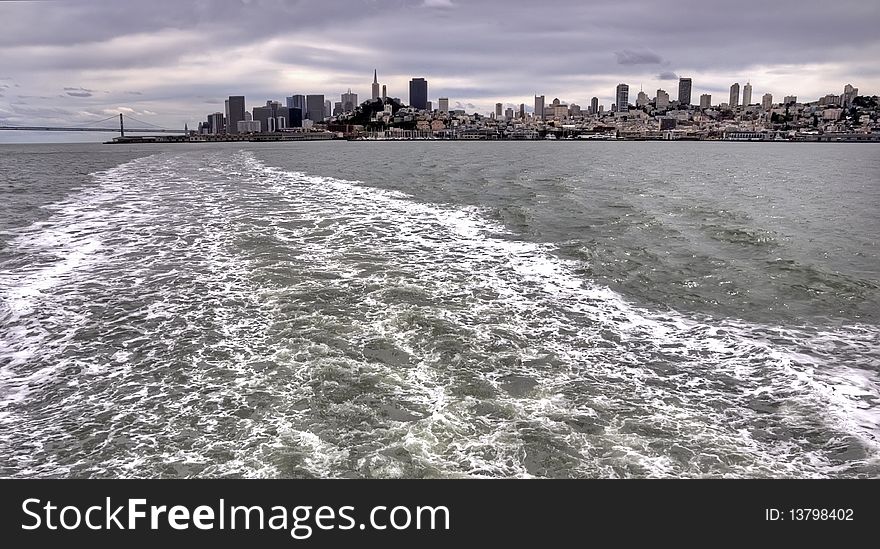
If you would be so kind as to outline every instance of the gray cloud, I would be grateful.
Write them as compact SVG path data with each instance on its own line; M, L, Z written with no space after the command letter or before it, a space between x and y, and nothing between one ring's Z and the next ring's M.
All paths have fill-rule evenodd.
M418 75L429 80L429 100L445 95L465 109L490 111L496 102L532 105L532 94L563 97L585 106L594 94L606 106L613 101L614 86L621 81L651 89L680 74L694 78L694 94L726 89L732 82L751 79L756 95L793 93L805 98L839 91L850 81L864 93L877 93L880 86L880 34L880 3L861 0L839 0L819 17L800 0L743 0L733 3L708 3L703 0L679 0L674 11L657 9L651 0L554 0L538 3L522 0L475 0L467 3L438 0L300 0L199 1L159 0L125 3L102 0L72 0L56 3L0 2L0 19L18 22L0 33L4 78L22 86L21 91L36 97L58 94L58 81L81 84L52 99L79 118L85 106L101 111L123 105L141 112L157 112L156 120L172 128L204 118L207 100L243 93L250 107L295 93L324 93L332 100L349 87L365 99L374 67L391 95L407 100L407 79Z
M621 65L659 64L663 62L662 58L658 55L652 52L646 51L640 51L624 50L614 52L617 59L617 63Z

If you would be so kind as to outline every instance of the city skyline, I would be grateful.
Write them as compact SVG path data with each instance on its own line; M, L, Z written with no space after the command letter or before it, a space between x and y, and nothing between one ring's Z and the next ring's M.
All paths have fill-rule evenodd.
M803 3L778 3L763 7L761 19L741 7L736 10L685 3L675 17L660 10L652 11L651 26L638 22L648 3L618 2L603 5L556 1L545 5L433 0L413 2L320 3L319 15L307 25L280 25L283 16L304 8L278 1L166 3L160 0L145 8L141 3L123 7L102 2L64 2L47 11L35 3L2 3L3 19L21 22L0 37L0 45L7 53L0 75L0 124L87 122L121 111L167 127L197 124L203 112L223 112L228 95L245 95L248 109L296 94L322 95L335 102L349 89L361 98L372 97L373 69L389 95L409 102L409 80L423 76L429 83L427 102L449 97L449 108L484 113L494 112L496 103L515 109L538 95L587 106L594 95L609 109L618 83L630 86L630 104L641 87L652 98L656 89L665 89L673 100L678 98L679 77L692 78L691 103L703 94L725 98L733 82L754 85L753 103L766 92L778 97L796 95L806 101L839 91L839 82L853 82L866 94L878 93L880 73L874 60L880 50L875 32L880 8L862 3L839 7L819 18L803 13ZM736 56L720 55L731 46L723 38L736 35ZM253 31L249 22L266 13L277 13ZM563 9L567 16L558 21L535 16ZM772 33L774 15L786 16L786 25ZM347 18L346 33L333 32L340 16ZM827 39L820 45L811 36L821 26ZM601 29L614 27L613 36ZM472 48L475 37L482 47Z

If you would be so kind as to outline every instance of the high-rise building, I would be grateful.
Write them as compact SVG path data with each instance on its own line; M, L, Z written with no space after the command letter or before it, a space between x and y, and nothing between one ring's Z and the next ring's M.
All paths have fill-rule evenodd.
M534 101L534 116L539 119L544 119L544 111L545 95L540 96L535 96Z
M858 96L858 88L853 87L851 84L847 84L844 89L844 93L841 97L841 103L843 107L851 107L854 99Z
M267 106L253 107L253 121L258 121L262 132L270 132L274 131L274 118L271 106Z
M509 107L505 109L504 116L507 121L512 120L514 117L514 112L513 108Z
M618 112L627 112L629 109L629 88L627 84L620 83L616 88L616 93L615 93L617 109Z
M751 104L752 88L751 84L747 80L747 84L743 88L742 99L742 103L743 107L747 107Z
M286 99L286 105L289 109L296 108L300 109L304 114L307 108L306 103L306 97L303 95L292 95Z
M521 103L519 107L518 116L518 118L523 119L525 119L526 116L525 111L525 104Z
M772 95L769 93L765 93L762 98L762 110L767 111L769 111L772 107Z
M639 107L643 107L647 105L649 101L648 96L643 91L639 91L637 98L636 105Z
M379 84L377 78L377 71L378 70L374 69L374 79L371 90L372 92L372 99L375 100L380 98L379 91Z
M425 110L427 106L428 88L428 82L423 78L412 78L409 84L409 98L410 106L418 110Z
M501 103L496 103L495 106L495 114L496 118L500 118L502 116L503 108L503 104Z
M306 95L306 109L305 118L314 122L322 122L324 118L325 99L323 94Z
M709 94L702 94L700 97L700 108L703 109L707 109L711 108L711 95Z
M333 105L331 101L329 100L325 100L324 105L324 117L327 118L331 116L332 114L332 109Z
M740 86L738 83L734 83L730 88L730 96L729 100L728 105L730 109L734 110L738 107L739 103L740 91Z
M387 92L386 85L383 84L382 87L381 98L383 102L387 99Z
M598 98L596 97L592 97L590 105L590 113L594 115L598 114L599 110L598 109Z
M245 96L229 96L228 100L228 128L230 133L238 133L238 122L245 120Z
M335 118L343 114L343 104L340 100L339 102L335 102L334 105L332 114Z
M341 107L343 113L348 113L353 112L358 105L358 98L357 94L351 92L350 87L348 91L349 92L341 94Z
M668 108L670 100L669 99L669 95L666 91L662 89L658 89L656 94L655 105L657 109L663 109Z
M444 113L448 113L449 109L449 99L444 97L442 97L438 99L438 107L439 111Z
M433 112L433 105L432 101L427 101L426 104L426 110L430 112Z
M224 114L220 112L215 112L209 116L208 120L210 125L210 134L222 134L225 130L225 125ZM236 130L237 132L237 125Z
M680 78L679 81L678 100L680 105L687 106L691 105L692 83L692 78Z
M789 96L785 96L784 99L783 103L786 104L797 103L797 96L791 95Z
M297 108L288 108L288 127L302 127L303 123L303 109Z

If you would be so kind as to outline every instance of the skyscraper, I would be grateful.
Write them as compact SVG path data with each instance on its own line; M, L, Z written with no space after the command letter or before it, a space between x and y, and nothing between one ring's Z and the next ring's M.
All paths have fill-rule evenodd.
M797 103L797 96L791 95L789 96L785 96L784 99L783 103L786 104Z
M648 96L643 91L639 91L637 98L636 104L638 107L642 107L647 105L649 101Z
M496 118L501 118L501 117L503 113L503 104L501 103L496 103L495 108L495 114Z
M851 84L847 84L844 89L844 92L841 97L841 105L844 107L851 107L853 101L858 95L858 88L853 87Z
M440 112L448 113L449 109L449 99L444 97L442 97L438 99L438 107Z
M286 105L289 109L296 108L300 109L303 114L306 110L306 100L304 95L293 95L286 98Z
M327 118L331 116L332 114L333 103L329 100L325 100L324 105L324 117Z
M703 109L707 109L711 108L711 95L709 94L702 94L700 97L700 108Z
M662 89L658 89L655 101L655 105L657 109L663 109L668 108L669 104L669 95L666 91Z
M730 97L728 105L731 109L735 109L738 107L739 103L740 86L738 83L734 83L730 88Z
M679 104L687 106L691 105L692 83L692 78L680 78L679 83L678 98Z
M350 87L348 91L349 92L341 94L342 112L346 113L353 112L358 105L358 98L357 94L352 93Z
M594 115L598 114L598 98L594 96L591 100L590 107L590 113Z
M315 122L321 122L324 118L324 95L322 94L306 95L306 109L305 118Z
M245 120L245 96L229 96L228 100L228 129L229 133L238 133L238 122Z
M751 84L747 80L747 84L743 87L742 102L743 107L747 107L751 104L752 88Z
M425 110L427 106L428 86L428 82L423 78L412 78L409 84L409 98L410 106L418 110Z
M379 91L379 84L377 78L377 71L378 70L374 69L374 80L372 84L372 99L375 100L380 98Z
M618 112L627 112L629 109L628 97L629 89L628 85L621 83L616 88L616 93L615 93L617 109Z
M769 93L765 93L762 98L762 109L765 111L769 111L772 107L772 95Z
M534 101L534 115L536 118L543 119L544 117L544 111L545 95L535 96Z
M383 84L382 87L381 98L383 101L384 102L387 98L387 92L386 85Z

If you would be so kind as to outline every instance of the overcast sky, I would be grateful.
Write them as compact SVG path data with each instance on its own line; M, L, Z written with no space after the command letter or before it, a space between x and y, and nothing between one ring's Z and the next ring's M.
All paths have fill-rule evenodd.
M121 111L168 128L193 127L209 113L222 110L226 96L245 94L248 108L297 93L322 93L335 102L350 87L363 100L369 96L374 67L389 93L408 102L408 79L421 76L429 81L429 100L444 96L469 111L489 112L496 102L531 107L535 93L586 106L593 95L608 107L618 82L629 83L632 103L641 86L652 98L660 87L676 99L678 75L694 78L693 103L704 93L712 93L714 103L726 102L730 84L752 82L754 103L769 91L777 101L789 93L809 101L827 93L840 93L848 82L865 94L880 94L880 2L873 0L753 0L599 1L577 0L347 0L222 0L74 1L0 2L0 124L59 124L94 121Z

